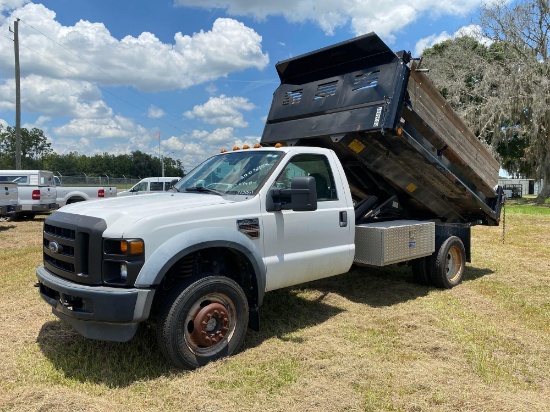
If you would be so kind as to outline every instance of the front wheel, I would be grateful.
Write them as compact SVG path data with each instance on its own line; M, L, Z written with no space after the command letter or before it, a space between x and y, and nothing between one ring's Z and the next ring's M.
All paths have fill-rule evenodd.
M162 352L177 368L194 369L215 360L234 354L243 343L248 323L248 301L240 286L234 280L220 276L208 276L188 285L182 285L171 293L161 307L157 325L157 333L158 343Z
M452 236L445 240L438 251L433 262L430 275L432 284L437 287L442 288L449 289L461 283L464 274L466 257L464 245L458 237Z

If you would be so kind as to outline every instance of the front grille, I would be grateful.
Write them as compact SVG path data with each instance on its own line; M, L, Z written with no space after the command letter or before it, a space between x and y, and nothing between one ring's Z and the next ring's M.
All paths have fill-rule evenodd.
M102 233L107 228L104 220L96 218L74 215L68 213L56 212L46 218L44 225L43 240L43 252L44 266L53 273L63 278L85 284L102 284L101 270L102 252Z
M56 226L55 226L48 224L44 224L44 233L52 236L59 237L65 239L69 239L74 240L75 238L75 230L73 230Z

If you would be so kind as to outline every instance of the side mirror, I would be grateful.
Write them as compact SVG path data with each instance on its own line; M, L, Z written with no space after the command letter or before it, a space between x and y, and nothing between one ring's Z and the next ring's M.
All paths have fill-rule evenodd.
M315 178L310 176L303 177L296 177L291 180L291 189L282 189L274 188L270 189L268 198L267 211L293 210L296 211L315 211L317 208L317 195Z

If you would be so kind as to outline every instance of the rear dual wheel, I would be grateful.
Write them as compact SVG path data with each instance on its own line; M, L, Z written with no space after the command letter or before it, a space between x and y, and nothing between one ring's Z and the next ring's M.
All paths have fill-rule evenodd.
M188 285L183 285L172 293L164 303L161 309L157 327L157 333L158 343L162 352L177 368L193 369L204 365L220 358L232 355L239 349L243 342L248 324L248 301L240 286L231 279L219 276L208 276Z
M439 288L450 289L461 283L464 275L466 258L465 249L461 239L455 236L452 236L445 240L435 255L413 260L411 264L414 278L418 283L426 285L432 284L434 286Z

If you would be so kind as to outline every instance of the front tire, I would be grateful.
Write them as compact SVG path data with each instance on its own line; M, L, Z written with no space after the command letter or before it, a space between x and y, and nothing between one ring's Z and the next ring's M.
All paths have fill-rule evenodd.
M466 257L464 245L460 239L454 235L445 240L438 251L432 266L430 275L432 284L439 288L451 289L461 283L464 274Z
M241 287L234 280L221 276L207 276L189 285L183 284L169 295L162 305L157 324L157 337L159 346L163 354L168 359L178 368L194 369L213 361L236 353L243 343L248 323L248 301Z

